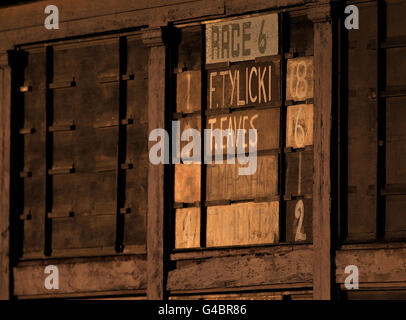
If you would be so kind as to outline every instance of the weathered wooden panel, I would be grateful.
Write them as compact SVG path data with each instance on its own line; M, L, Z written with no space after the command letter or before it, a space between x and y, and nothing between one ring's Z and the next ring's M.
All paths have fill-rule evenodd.
M313 75L313 57L302 57L300 58L288 59L287 64L286 94L286 100L303 101L307 99L313 98L313 88L314 84Z
M24 71L24 85L29 88L27 92L23 93L24 108L19 111L18 116L23 116L17 122L22 125L20 129L26 129L31 130L31 134L20 135L22 145L19 147L22 152L23 158L19 164L23 167L18 168L22 183L19 196L21 203L18 214L29 213L30 220L24 220L22 224L23 238L23 255L41 255L43 251L44 241L45 237L44 233L45 211L45 190L44 186L45 178L45 137L44 133L45 127L44 120L46 76L46 56L44 47L39 49L31 49L26 51L26 59L27 65ZM25 63L20 61L22 65Z
M220 246L241 245L271 243L279 242L279 203L275 200L274 202L252 203L247 203L233 204L229 206L220 206L208 207L207 212L207 246L210 247Z
M387 25L386 27L387 37L397 37L406 35L405 24L404 18L406 14L406 2L399 0L401 1L386 1L387 5L386 6L386 19ZM400 63L401 61L397 61Z
M69 249L94 248L109 247L114 247L115 242L116 212L112 211L102 215L91 214L88 216L79 215L73 218L67 217L53 219L52 224L52 241L54 251Z
M201 165L197 164L176 164L175 167L175 194L174 198L175 202L192 203L196 202L201 200L200 192L201 188L200 186L201 178Z
M211 110L222 108L237 108L247 106L256 106L274 104L279 102L281 97L280 88L280 59L267 62L259 63L257 62L239 63L228 68L218 69L208 72L207 79L207 99L208 109Z
M228 61L234 61L251 60L258 57L278 54L278 14L269 14L260 16L241 19L236 19L213 23L206 24L206 64Z
M118 257L114 258L105 258L101 261L97 259L91 260L80 260L73 263L53 263L58 267L59 273L59 290L49 290L45 288L44 283L45 279L48 275L44 273L45 268L49 263L47 262L23 265L14 267L14 294L19 297L38 295L57 296L58 294L75 293L75 294L134 289L146 289L146 263L145 258L139 257Z
M263 150L270 150L279 148L279 133L280 113L279 109L264 109L262 110L253 110L237 111L227 114L213 116L209 116L207 120L207 128L212 130L219 129L221 130L232 129L234 133L235 140L226 136L222 140L222 153L227 154L228 141L229 139L230 147L237 149L239 143L237 140L237 130L242 129L246 129L245 133L244 148L247 153L249 149L248 142L253 148L256 144L258 151ZM220 144L216 142L215 137L212 137L212 154L221 153ZM257 140L249 141L249 129L257 129Z
M399 238L406 238L406 195L388 195L386 197L385 231L385 237L390 239Z
M53 132L53 169L62 169L61 175L53 175L52 244L54 250L106 247L113 247L115 242L115 227L117 210L116 197L117 189L116 176L117 160L119 85L117 80L119 71L119 55L118 40L91 41L85 43L56 46L54 56L54 124L58 125L71 122L75 124L74 130ZM69 88L59 88L63 82L74 82L74 86ZM74 217L66 217L66 212L70 207ZM70 174L64 169L74 166L74 172ZM65 217L55 217L60 211Z
M200 70L202 66L202 62L203 38L202 26L194 26L180 29L180 42L178 48L178 70Z
M268 253L264 253L259 255L249 254L242 256L233 256L208 259L202 261L189 263L169 272L168 277L168 290L172 291L177 290L190 290L210 288L223 288L249 286L271 284L296 283L304 283L312 281L313 253L311 247L306 245L296 247L292 246L276 247L270 248Z
M305 151L303 152L295 152L286 154L286 172L285 193L287 196L298 195L305 195L312 194L313 182L313 151Z
M193 248L200 247L200 208L184 208L182 209L177 209L176 212L175 245L175 249L186 248Z
M308 242L312 241L312 232L313 210L312 199L300 199L298 200L287 201L286 207L286 237L287 241L296 242L302 242L304 241Z
M169 300L261 300L265 301L270 300L270 301L277 300L277 301L282 300L288 297L292 300L312 300L312 294L311 290L295 290L291 291L287 290L281 291L275 291L253 292L228 293L212 294L201 294L173 296L169 297Z
M358 5L360 16L364 17L364 26L355 32L349 32L348 37L350 48L348 52L348 88L349 92L348 103L348 238L354 240L375 238L376 230L376 202L377 160L377 107L376 100L370 100L370 88L376 90L377 68L377 61L376 50L367 50L369 41L375 38L377 33L376 24L377 11L375 3Z
M386 79L386 85L390 87L396 86L400 86L405 87L406 85L406 62L404 58L406 54L406 48L392 48L387 50L386 55L387 62Z
M132 211L124 216L124 250L126 245L145 245L146 241L147 213L147 199L148 167L149 163L148 148L148 81L148 64L149 50L142 42L139 36L127 38L127 74L134 74L134 79L126 82L127 94L126 117L133 120L133 125L126 125L126 163L130 164L129 168L126 172L125 183L125 201L126 205Z
M235 164L207 164L207 171L206 200L210 201L226 199L233 200L254 199L264 197L276 196L278 189L278 159L276 155L269 155L267 156L259 156L256 158L257 164L257 171L252 175L240 175L239 170L240 166L237 159Z
M190 113L201 110L201 81L202 83L201 75L201 71L185 71L177 74L177 89L176 96L177 100L176 109L177 112L186 113Z
M359 274L360 290L363 286L363 283L372 282L385 282L406 281L406 271L405 267L406 261L406 248L403 246L399 248L385 248L385 251L381 248L373 249L372 248L366 249L338 250L336 253L336 279L337 283L343 283L348 275L344 272L347 265L356 265L359 270Z
M289 51L293 53L307 54L311 54L313 51L314 42L313 39L313 22L308 19L307 15L305 16L289 17L290 26L289 29L289 41L290 39Z
M299 105L289 106L287 109L286 134L286 147L302 148L306 146L313 145L313 104L307 105Z
M405 130L406 112L406 97L394 97L387 99L386 113L387 113L386 119L387 123L386 130L386 184L406 184L406 134Z
M179 159L193 160L190 158L196 157L196 161L200 161L202 159L200 158L202 151L201 140L198 138L201 137L201 116L188 116L178 120L179 122L179 132L173 138L176 142L179 147L177 151L173 153L173 156L177 155ZM189 136L190 132L184 132L189 129L194 129L198 131L200 136L196 139L192 138L195 136ZM197 147L200 147L200 157L199 152ZM189 145L193 140L194 142L193 144ZM190 148L193 146L193 149Z

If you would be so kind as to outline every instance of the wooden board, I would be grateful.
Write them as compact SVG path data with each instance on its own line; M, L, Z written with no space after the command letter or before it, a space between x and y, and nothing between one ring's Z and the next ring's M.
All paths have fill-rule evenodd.
M406 35L406 31L404 27L404 23L405 23L404 19L406 12L406 3L403 1L386 1L386 10L387 16L386 20L387 24L387 37L397 37ZM397 61L400 62L402 61Z
M313 57L302 57L300 58L288 59L287 64L286 96L286 100L303 101L307 99L313 98Z
M249 148L248 144L249 138L249 134L248 129L257 129L257 151L264 150L270 150L279 148L279 133L280 113L279 109L265 109L261 110L251 110L237 111L227 114L212 116L208 116L206 128L211 130L220 129L220 130L233 129L235 138L238 129L246 129L245 140L245 152L248 152ZM212 142L212 154L218 153L221 151L220 146L213 137ZM227 137L223 137L223 154L227 154ZM238 145L236 140L230 139L231 146L235 146ZM251 142L253 147L255 144L255 140Z
M289 47L289 51L293 53L293 52L301 54L308 54L313 52L314 41L313 32L313 22L305 15L303 16L290 16L289 18L290 22L289 33L290 34L289 39L290 43Z
M280 60L271 61L262 63L252 62L239 63L227 68L216 69L208 72L207 77L207 109L212 110L231 107L236 108L250 106L259 106L279 103L281 98L280 87Z
M177 209L176 212L175 245L175 249L186 248L195 248L200 247L200 208L184 208L182 209Z
M274 202L252 203L254 202L246 203L234 204L227 206L218 206L208 207L207 212L207 247L242 245L273 243L277 243L279 239L279 203L276 201Z
M200 70L202 66L202 62L203 38L202 26L193 26L179 29L180 38L180 42L178 48L178 56L177 71L180 70L186 71L191 70Z
M278 159L276 155L257 156L257 171L252 175L239 175L238 169L241 167L236 160L236 164L217 164L207 165L207 171L206 200L209 201L227 199L231 200L254 199L264 197L275 196L278 192Z
M292 195L305 195L313 193L313 151L307 151L303 152L295 152L286 154L286 174L285 195L289 196Z
M177 80L176 88L177 86L176 97L177 101L176 106L176 111L180 113L190 113L201 110L201 85L202 81L201 76L201 71L184 71L186 72L177 73Z
M396 86L405 87L406 85L406 62L404 58L406 54L406 48L405 47L401 48L392 48L387 50L386 56L387 62L386 79L386 83L387 87L398 87Z
M386 184L406 184L406 152L405 147L406 143L405 120L406 122L406 108L405 110L406 101L406 97L395 97L387 99L386 112L386 119L387 123L386 134Z
M72 207L73 217L52 218L52 246L54 250L60 250L86 248L115 247L115 240L117 205L117 191L116 174L117 160L119 85L117 81L104 82L112 77L117 77L119 72L119 48L118 39L57 46L54 55L54 80L56 84L74 79L76 83L75 87L54 89L54 121L57 125L67 120L75 122L75 130L57 132L53 133L53 168L63 168L73 164L76 172L69 174L53 175L53 197L52 213L66 211L66 206Z
M146 245L147 224L148 174L149 159L148 148L148 137L149 133L148 126L148 68L149 48L143 44L139 36L135 37L127 38L127 74L134 74L134 80L126 81L127 91L127 118L133 118L133 125L126 125L126 162L132 164L132 168L125 171L125 198L126 206L130 208L130 214L126 214L124 218L124 246L133 245Z
M21 215L25 212L30 212L31 219L21 222L20 236L23 237L23 255L42 255L44 246L45 230L45 190L44 186L45 176L45 138L44 134L45 128L44 120L46 75L46 58L45 49L36 49L27 51L27 66L24 71L24 83L31 86L31 90L23 94L23 105L19 106L18 116L22 117L17 120L20 127L18 130L23 128L36 130L31 134L17 135L19 139L18 151L23 159L19 159L18 168L18 172L31 172L31 177L17 178L20 185L18 200L18 210L17 214Z
M355 32L349 32L348 37L350 48L348 52L348 88L349 92L348 105L348 231L348 239L354 240L367 239L374 239L376 235L377 189L376 185L377 177L377 115L377 102L368 98L370 88L376 88L377 70L377 50L367 50L369 40L377 37L376 23L377 11L375 3L358 4L360 16L364 17L364 26Z
M193 203L200 200L201 180L201 165L197 164L176 164L175 167L175 194L174 198L175 202L189 203Z
M209 23L206 26L206 64L228 61L235 61L250 60L258 57L278 54L278 15L273 13L254 17L224 20L223 22Z
M260 286L268 284L277 285L285 289L288 283L295 283L304 286L312 283L312 269L314 258L314 253L311 245L304 244L299 246L274 246L266 248L262 253L255 253L254 248L250 248L253 252L246 252L243 254L237 254L194 261L190 261L168 272L168 283L167 288L172 291L208 289L208 290L230 288L254 286Z
M313 145L313 105L311 104L306 105L296 105L288 106L287 109L286 134L286 147L299 148L304 148L302 147Z
M405 211L406 203L406 195L388 195L384 198L386 198L385 233L385 237L389 239L394 239L399 238L404 239L406 236L406 209Z
M286 237L287 241L292 242L312 242L312 222L313 220L312 199L297 199L299 200L286 201Z
M97 292L100 294L110 291L137 289L145 289L147 284L147 269L145 256L138 256L131 256L106 257L102 260L98 259L83 259L75 261L59 261L55 263L59 271L59 290L48 290L44 285L44 281L47 275L43 272L46 266L41 263L14 266L13 270L14 278L14 294L19 297L28 297L38 295L43 295L48 297L52 294L56 296L66 294L71 294L75 297L82 295L94 296Z
M201 116L188 116L177 120L179 123L179 128L180 132L177 138L174 133L174 139L176 139L178 144L180 141L180 149L176 153L178 154L178 158L186 159L189 160L193 160L190 158L194 158L194 152L197 152L196 157L198 154L198 149L193 147L193 151L189 150L183 148L193 141L191 136L188 141L182 141L182 136L185 132L185 130L190 129L196 129L199 133L201 139ZM194 139L195 144L192 145L195 147L200 147L200 154L203 152L203 148L202 148L200 139ZM198 157L200 162L202 160ZM175 155L175 152L172 154Z

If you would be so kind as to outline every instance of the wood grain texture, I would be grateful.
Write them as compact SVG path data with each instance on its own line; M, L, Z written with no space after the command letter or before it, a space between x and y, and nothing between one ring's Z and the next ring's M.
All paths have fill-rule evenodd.
M215 288L224 288L272 284L277 284L281 287L287 283L304 283L312 281L312 276L313 256L311 246L304 245L299 247L287 246L270 248L269 253L259 254L249 254L240 256L222 257L207 259L189 263L182 266L178 266L175 270L170 271L168 275L168 283L167 287L169 291L180 290L191 290Z
M59 6L60 12L67 12L67 18L61 17L58 32L50 32L44 26L44 3L34 3L8 9L0 9L0 33L4 40L0 45L0 52L7 49L11 49L15 44L21 44L36 41L44 41L101 32L131 28L138 26L147 26L154 27L166 25L171 21L182 20L185 16L191 19L204 16L224 14L224 0L214 0L180 1L167 0L150 2L145 1L126 3L117 8L117 3L113 0L106 0L94 6L91 1L81 2L80 10L76 1L57 1L52 4Z
M176 164L175 167L175 193L174 198L175 202L189 203L193 203L201 200L200 198L201 186L200 188L201 176L201 165L197 164Z
M164 188L164 164L154 165L149 162L148 173L148 207L147 230L147 264L148 282L147 295L148 299L163 299L164 291ZM155 28L150 34L157 35L154 45L150 47L148 67L148 94L149 98L148 107L148 119L149 123L148 128L149 132L157 128L165 128L165 89L166 67L165 63L166 57L166 51L163 45L161 30ZM149 148L154 144L150 141Z
M276 201L270 202L255 203L251 202L234 204L227 206L215 206L207 208L207 247L242 245L273 243L277 243L279 239L279 203Z
M300 58L288 59L287 64L287 73L286 86L287 90L286 95L286 100L303 101L307 99L313 98L313 89L314 91L313 82L314 78L313 65L313 57L302 57Z
M0 299L9 299L10 295L10 287L9 252L10 234L9 230L10 222L10 205L9 201L10 197L10 123L11 101L11 70L8 64L8 55L0 55L0 123L2 124L0 130Z
M184 248L195 248L200 247L200 212L201 212L200 208L185 208L181 209L177 209L175 214L177 215L175 219L176 223L175 230L175 249Z
M235 200L254 199L264 197L271 197L277 195L278 179L278 160L276 155L257 156L257 169L255 173L251 175L239 175L239 169L247 166L238 164L238 160L233 164L224 163L222 164L211 164L207 165L206 201L221 200Z
M19 297L37 295L46 295L49 297L55 297L59 294L74 293L76 294L109 291L114 290L145 289L147 284L146 269L146 259L142 257L126 257L104 258L102 261L98 260L83 260L80 262L70 262L47 261L32 263L14 267L14 294ZM46 266L52 264L58 267L59 275L59 290L49 290L45 288L44 282L47 275L44 272Z
M344 283L345 279L349 274L344 273L346 265L356 265L359 270L359 275L360 289L362 289L363 284L366 283L384 282L390 284L390 282L406 282L406 248L404 244L400 247L396 248L356 248L356 246L348 250L338 250L336 254L336 279L337 283Z
M200 110L201 106L201 71L185 71L177 74L177 91L176 96L177 100L176 109L177 112L187 113L191 113Z
M314 119L313 104L309 104L307 105L296 105L288 106L287 110L286 131L286 147L298 148L302 148L306 146L313 145L313 117Z
M315 74L314 101L314 169L313 178L314 182L313 187L313 234L314 258L313 281L314 299L331 299L331 228L330 224L331 206L331 195L330 156L331 148L330 146L332 119L331 119L332 97L332 27L329 21L329 4L325 9L324 14L315 16L316 22L314 25L314 61L319 62L315 65L314 76Z

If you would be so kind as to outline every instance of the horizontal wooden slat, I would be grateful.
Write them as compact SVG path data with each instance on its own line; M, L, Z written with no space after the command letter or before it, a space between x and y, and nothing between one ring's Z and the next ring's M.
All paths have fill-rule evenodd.
M67 260L62 261L56 260L48 260L32 263L22 263L14 268L14 292L17 297L30 296L44 294L48 296L57 296L61 294L74 293L77 295L83 292L100 292L112 290L119 290L142 289L146 288L146 263L145 258L134 256L127 256L125 257L103 258L103 260L97 259L83 259L74 263ZM51 264L56 265L59 271L59 290L49 290L45 288L44 283L47 274L43 274L46 266Z
M360 283L371 282L379 282L406 281L406 247L396 248L387 248L383 251L382 248L373 248L372 244L369 247L357 249L357 245L353 245L351 250L338 250L336 254L336 277L338 283L343 283L348 275L344 273L346 265L356 265L359 270L359 279Z
M390 184L380 191L381 195L406 195L406 184Z
M389 37L391 38L387 38L386 41L381 44L381 47L386 49L395 48L406 47L406 37Z
M380 96L383 97L393 97L402 96L406 96L406 87L404 86L390 86L392 87L387 87L386 90L381 91Z
M35 128L23 128L19 130L19 133L22 135L28 134L32 134L35 133Z
M69 81L63 81L51 83L49 84L49 88L52 89L57 89L68 88L76 86L76 82L73 80Z
M214 288L225 288L272 284L279 284L281 285L289 283L308 283L312 281L312 273L313 257L312 250L310 245L301 245L299 246L273 247L269 253L253 254L239 255L241 256L218 257L197 262L188 262L188 264L178 266L175 270L170 271L168 277L168 290L194 290Z
M69 124L62 124L50 126L48 130L51 132L67 131L71 131L76 129L75 125L73 122Z
M62 167L53 167L53 168L48 170L48 174L51 175L66 174L73 173L75 170L73 164L72 166Z

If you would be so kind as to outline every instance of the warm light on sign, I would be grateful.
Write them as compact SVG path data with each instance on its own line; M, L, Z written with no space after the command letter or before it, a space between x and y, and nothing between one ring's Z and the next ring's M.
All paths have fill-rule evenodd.
M222 62L251 60L257 57L274 55L278 54L278 14L269 14L260 16L242 19L224 21L216 23L210 23L206 25L206 64Z

